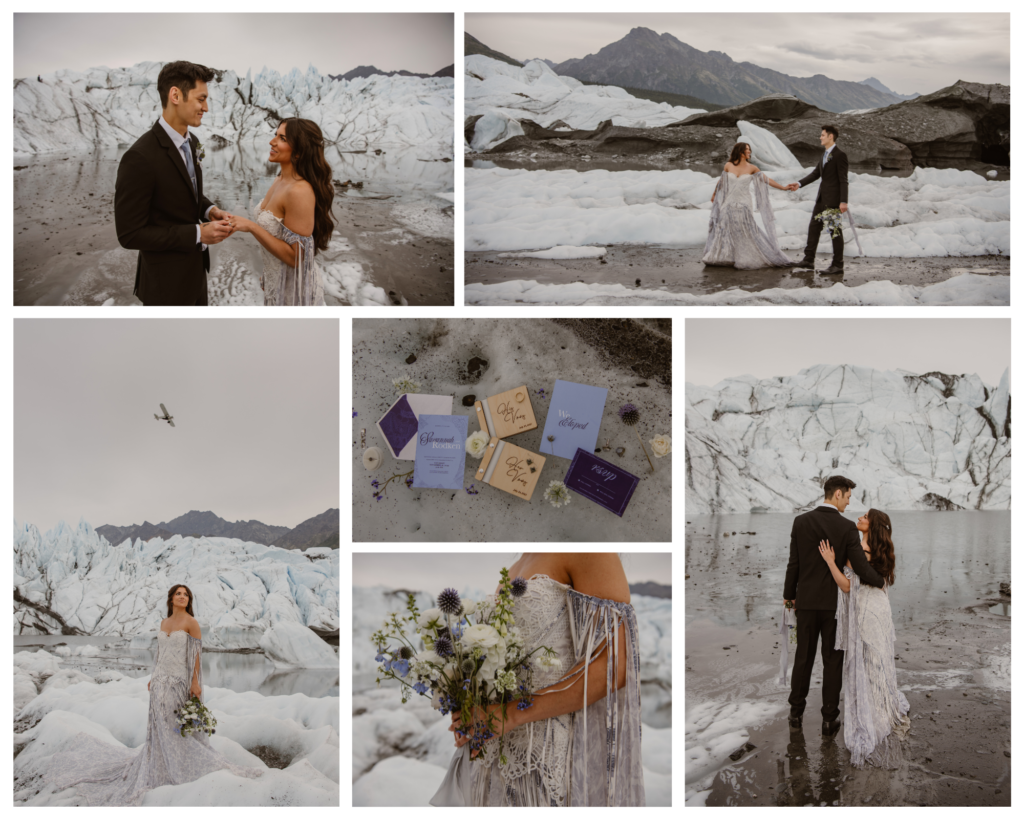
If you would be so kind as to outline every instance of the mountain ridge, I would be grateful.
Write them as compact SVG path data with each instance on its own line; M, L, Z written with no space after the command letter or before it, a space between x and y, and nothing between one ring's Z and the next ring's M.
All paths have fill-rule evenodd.
M107 525L96 527L95 531L113 545L121 543L126 539L148 541L156 537L167 539L176 535L199 537L227 537L294 550L302 550L318 546L338 548L340 524L337 508L333 508L300 523L293 528L270 525L254 520L229 522L212 512L192 510L169 521L154 524L145 521L141 524L122 527Z
M687 95L722 105L735 105L767 95L779 93L789 94L825 110L837 113L847 110L883 107L902 101L904 97L880 90L873 85L832 79L822 74L804 78L796 77L748 62L737 62L723 51L703 52L681 41L670 33L659 34L645 27L635 27L624 37L583 58L572 58L556 65L554 69L558 74L581 80L622 87L632 87Z

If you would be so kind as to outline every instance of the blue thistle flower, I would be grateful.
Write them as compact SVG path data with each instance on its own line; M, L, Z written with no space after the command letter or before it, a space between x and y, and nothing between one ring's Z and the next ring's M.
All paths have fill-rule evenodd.
M461 601L458 592L451 588L446 588L439 594L437 602L439 608L444 614L451 615L457 615L461 609Z
M442 658L446 658L452 656L454 652L452 642L449 637L439 637L435 642L434 650L437 655Z
M621 420L627 425L632 426L638 423L639 419L639 410L631 403L626 403L620 407L618 413Z
M511 581L511 594L515 597L521 597L526 593L528 586L526 579L520 576L518 576Z

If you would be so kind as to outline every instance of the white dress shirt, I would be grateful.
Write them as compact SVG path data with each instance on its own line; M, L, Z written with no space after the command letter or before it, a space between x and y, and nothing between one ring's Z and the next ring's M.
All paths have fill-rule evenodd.
M188 129L186 129L186 133L184 137L168 124L162 115L159 120L160 124L171 139L173 143L182 155L182 159L187 170L188 163L185 157L185 152L190 150L189 144ZM197 224L197 243L202 244L202 249L206 250L207 246L201 242L201 226ZM209 221L209 213L213 206L211 206L203 216Z
M835 146L835 142L834 144L827 149L826 150L822 160L822 166L824 169L824 166L827 161L828 157ZM798 188L802 186L798 183ZM831 505L829 504L820 504L823 505Z

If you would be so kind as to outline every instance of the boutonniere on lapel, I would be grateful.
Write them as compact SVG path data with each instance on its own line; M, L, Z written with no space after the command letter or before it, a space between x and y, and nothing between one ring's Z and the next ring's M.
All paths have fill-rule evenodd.
M205 149L201 142L197 139L195 147L197 160L201 164L205 158Z

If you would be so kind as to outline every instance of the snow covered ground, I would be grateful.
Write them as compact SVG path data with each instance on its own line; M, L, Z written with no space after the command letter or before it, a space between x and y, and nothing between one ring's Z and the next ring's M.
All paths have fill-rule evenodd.
M294 551L228 538L179 536L111 545L84 520L75 529L62 522L44 535L34 525L14 526L14 559L15 633L61 633L62 623L88 634L126 635L149 645L166 613L166 594L173 583L187 584L195 598L194 607L207 647L226 649L262 649L279 667L337 667L336 652L311 632L309 626L329 631L339 628L339 551L323 548Z
M568 247L598 252L607 245L656 245L660 247L701 247L705 244L716 177L689 169L659 171L547 170L466 168L465 251L528 251L545 258ZM1010 253L1010 183L989 180L974 172L949 169L918 168L908 177L887 177L850 173L850 203L864 256L876 258L1006 256ZM739 290L700 296L589 283L546 285L520 280L489 285L467 284L467 303L497 305L521 302L540 304L887 304L1009 304L1009 277L986 280L974 277L924 288L882 281L852 289L839 284L827 289L809 288L751 293ZM794 192L770 190L780 247L794 253L803 249L818 182ZM738 123L744 140L752 144L753 160L781 185L798 180L808 173L775 135L748 122ZM860 254L847 226L847 256L853 260ZM831 239L824 234L817 250L831 255Z
M387 77L380 75L336 82L310 66L304 74L296 68L284 75L264 67L254 78L249 70L243 79L230 70L209 84L210 109L196 133L201 141L240 143L268 139L281 118L296 116L318 122L327 141L352 151L381 146L413 146L426 159L453 156L454 79L446 78ZM99 145L130 144L151 128L161 109L156 83L163 62L143 62L128 68L93 68L86 71L61 70L50 74L16 80L14 90L14 152L88 151Z
M898 285L888 281L875 281L852 288L839 282L829 287L774 288L752 292L738 288L705 295L675 292L665 289L635 288L617 284L575 282L567 284L541 284L534 280L510 280L495 284L468 283L465 287L465 304L495 306L526 304L560 306L639 305L671 306L700 305L757 306L761 305L848 306L882 305L889 306L952 306L956 305L1005 306L1010 304L1010 277L965 273L928 286Z
M985 384L975 375L912 374L851 366L818 365L791 376L760 380L752 376L733 377L711 387L686 384L687 513L697 514L752 510L789 511L808 508L820 499L823 478L840 472L857 483L852 508L913 509L953 508L1010 509L1009 370L996 388Z
M383 587L364 588L353 588L353 753L352 764L353 800L354 806L424 806L440 785L454 752L448 720L432 709L428 698L415 696L403 705L398 688L376 687L372 677L374 652L369 638L389 612L403 609L404 598ZM640 640L643 722L642 744L647 805L654 807L671 805L671 673L672 667L671 614L672 600L635 595L631 598L640 626ZM481 596L479 590L463 589L459 592L470 597Z
M544 127L565 127L581 130L595 129L603 121L611 119L616 126L651 127L670 124L704 110L679 107L637 98L618 87L584 85L576 79L557 75L546 63L535 59L521 68L481 55L472 55L465 58L465 117L482 116L476 123L473 142L465 145L466 150L482 151L524 131L518 120L529 119Z
M284 769L268 768L259 780L246 780L221 770L184 785L159 787L146 795L143 805L262 806L339 806L339 697L264 696L252 691L242 693L207 686L205 699L218 721L217 732L210 740L214 748L236 764L267 768L264 762L248 750L262 746L285 761ZM57 656L41 651L14 654L15 729L14 803L35 806L65 806L82 804L74 787L54 794L43 778L50 759L64 741L83 731L103 741L135 749L145 742L149 676L135 679L110 670L92 677L76 670L62 669Z

